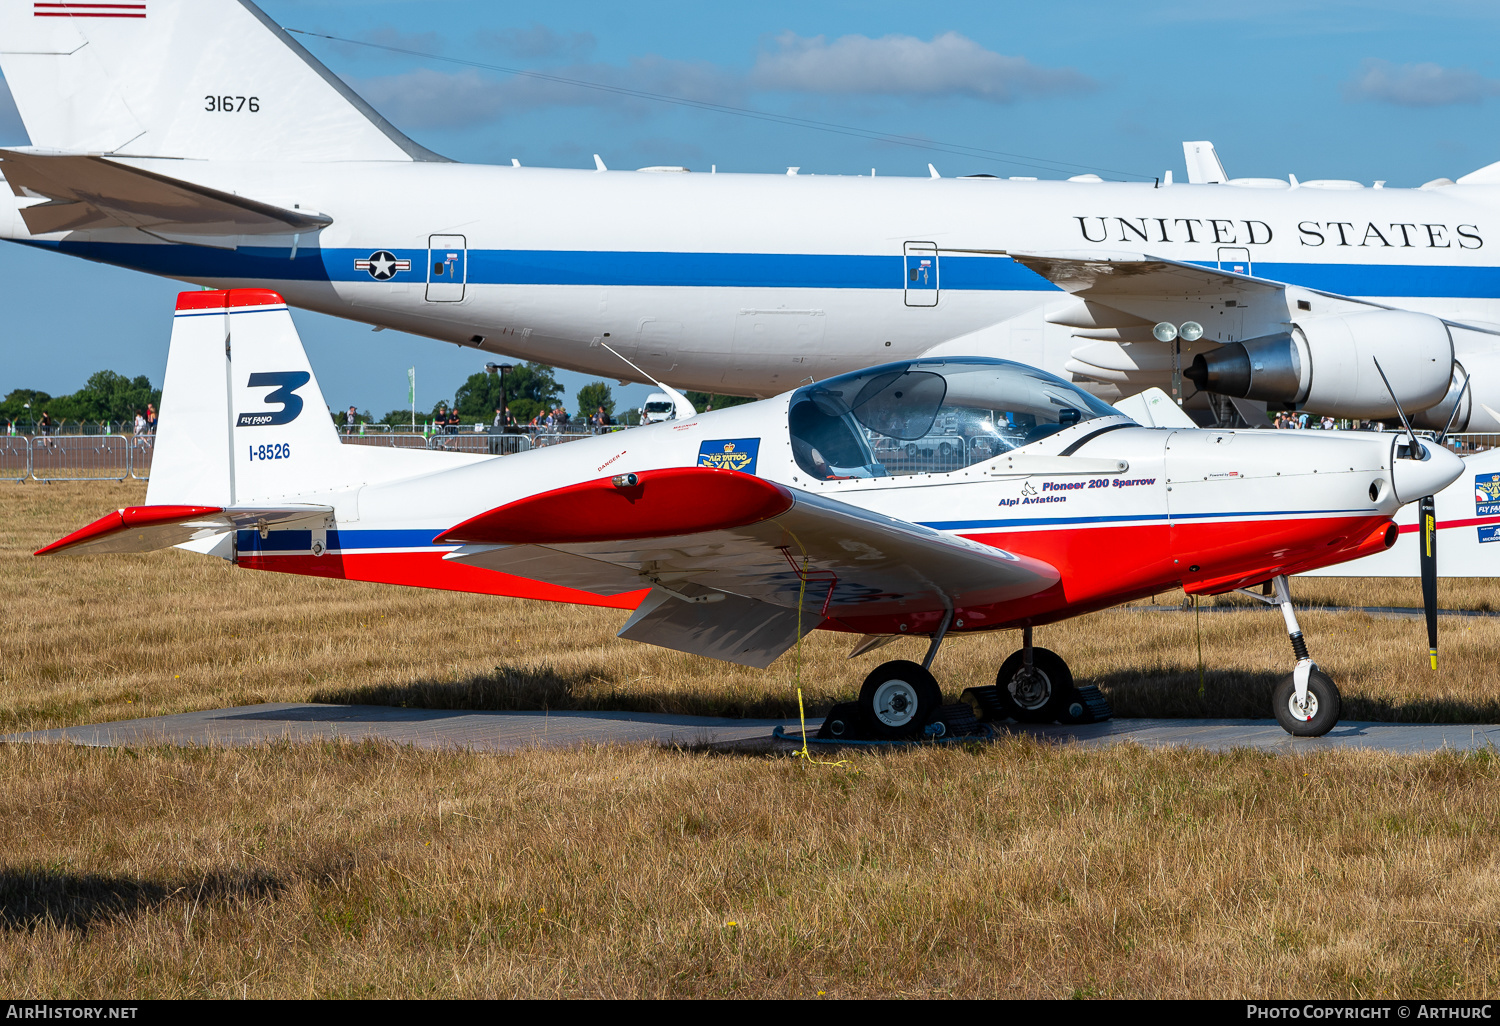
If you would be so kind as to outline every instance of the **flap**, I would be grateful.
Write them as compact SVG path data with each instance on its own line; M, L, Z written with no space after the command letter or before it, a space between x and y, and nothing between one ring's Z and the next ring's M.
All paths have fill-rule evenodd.
M673 594L658 588L652 590L618 633L621 638L763 669L822 622L817 613L806 610L800 620L797 611L768 603L690 586L691 595ZM710 602L690 601L694 596L711 595L720 601Z
M305 521L324 521L332 512L332 507L307 505L275 507L216 507L173 505L127 507L117 510L37 551L34 555L123 553L152 551L241 529L283 527Z
M232 236L237 235L280 235L315 231L333 222L322 214L286 209L136 168L99 156L76 154L40 154L0 148L0 169L16 196L48 198L51 202L24 207L19 211L31 234L119 227L162 229L176 235Z
M448 559L610 596L651 584L679 591L679 581L789 609L798 607L831 617L940 610L951 607L1006 601L1043 591L1060 579L1057 571L1046 563L802 491L760 482L785 508L769 517L753 503L717 512L722 526L711 526L704 506L694 507L705 528L662 537L597 538L608 518L602 514L588 525L515 519L502 508L469 523L486 523L491 544L513 539L526 544L505 550L479 543L447 554ZM677 468L668 479L674 489L682 489L691 478L758 478L707 468ZM648 502L659 483L647 472L639 476L639 502ZM632 535L641 525L622 517L617 530ZM510 506L550 502L552 492ZM495 529L504 522L513 525L506 535ZM468 533L455 528L441 538ZM579 529L593 536L578 541ZM713 603L704 615L715 616Z

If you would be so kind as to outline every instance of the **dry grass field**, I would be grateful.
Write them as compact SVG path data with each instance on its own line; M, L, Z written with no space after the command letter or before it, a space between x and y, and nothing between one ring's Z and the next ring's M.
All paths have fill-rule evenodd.
M0 992L38 996L1205 996L1449 997L1490 993L1500 981L1500 755L1225 754L1118 747L1101 753L1015 740L969 748L860 754L845 766L634 747L482 756L365 745L119 750L0 744ZM268 700L362 701L474 707L629 708L756 714L795 710L791 660L753 672L615 640L622 613L260 574L175 552L114 558L32 559L30 551L113 508L142 501L140 486L0 486L0 730L13 731ZM1279 617L1271 609L1201 615L1205 679L1200 693L1193 615L1121 609L1038 631L1126 715L1265 715L1269 683L1290 665ZM1427 672L1421 622L1320 611L1303 617L1314 654L1342 685L1348 717L1500 722L1500 687L1492 672L1500 625L1488 619L1444 619L1442 674ZM846 661L852 639L818 634L805 646L804 688L814 708L848 696L882 654ZM989 680L1014 636L950 641L934 666L949 693ZM1414 584L1303 581L1298 597L1328 605L1415 605ZM1485 582L1445 584L1443 605L1475 608L1491 600Z
M0 603L6 628L0 636L0 733L268 701L331 701L463 708L644 709L694 714L781 715L796 711L791 655L762 672L617 640L624 612L238 570L220 561L174 551L128 556L33 558L30 552L114 508L143 501L144 486L101 484L0 486ZM1064 655L1079 680L1099 684L1121 716L1269 716L1269 689L1292 663L1279 613L1231 595L1218 602L1248 603L1244 611L1203 613L1198 619L1205 667L1200 691L1194 615L1121 608L1038 629L1036 642ZM1301 618L1315 658L1340 683L1347 718L1500 723L1500 618L1443 618L1441 674L1428 671L1423 623L1347 612L1309 612ZM821 710L856 693L865 674L884 658L920 657L924 643L915 638L849 661L854 637L818 631L803 646L802 682L809 709ZM933 667L951 698L968 686L992 683L998 664L1020 644L1017 632L950 639ZM1298 599L1332 605L1420 605L1416 582L1334 580L1297 582ZM1488 580L1443 583L1444 607L1486 608L1500 593ZM1181 604L1180 591L1157 602Z

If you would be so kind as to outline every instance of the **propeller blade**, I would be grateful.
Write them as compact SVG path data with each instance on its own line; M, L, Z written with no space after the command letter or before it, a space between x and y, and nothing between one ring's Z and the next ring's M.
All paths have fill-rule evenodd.
M1378 358L1374 358L1374 364L1392 400L1408 438L1408 445L1415 455L1418 445L1415 433L1383 370L1378 362Z
M1452 410L1443 430L1438 437L1437 441L1439 445L1443 445L1462 406L1463 400L1470 381L1470 376L1465 369L1465 378Z
M1428 634L1430 666L1435 672L1437 666L1437 562L1436 553L1437 541L1434 496L1425 496L1419 500L1420 554L1420 571L1424 610Z

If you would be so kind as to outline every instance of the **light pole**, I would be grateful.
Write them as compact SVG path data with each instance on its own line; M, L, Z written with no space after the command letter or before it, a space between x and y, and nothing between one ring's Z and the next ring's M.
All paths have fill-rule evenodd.
M507 431L507 398L505 380L505 374L514 369L512 364L496 364L492 362L486 364L485 369L490 375L498 374L500 378L501 396L500 416L502 433Z

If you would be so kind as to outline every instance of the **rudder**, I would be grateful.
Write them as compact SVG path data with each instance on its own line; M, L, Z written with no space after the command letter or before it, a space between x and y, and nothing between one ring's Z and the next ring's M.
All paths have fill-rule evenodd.
M110 3L44 3L31 0L0 0L0 64L34 147L61 151L226 160L443 160L400 133L249 0L116 0Z

